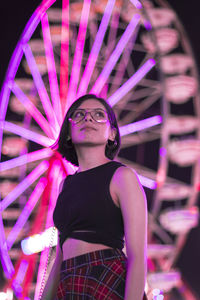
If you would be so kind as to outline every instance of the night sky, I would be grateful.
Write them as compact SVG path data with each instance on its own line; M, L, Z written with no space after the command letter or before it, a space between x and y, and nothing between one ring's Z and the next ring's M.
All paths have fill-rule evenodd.
M34 11L41 1L35 0L15 0L9 1L1 0L0 11L1 18L0 19L1 26L0 39L1 64L0 71L0 84L1 86L11 56L19 38L27 22ZM186 32L189 37L196 59L198 67L200 64L200 4L199 0L172 0L168 1L175 10L180 18ZM200 227L193 229L189 235L187 243L179 259L178 264L181 268L186 279L190 286L192 286L198 295L200 295L200 231Z

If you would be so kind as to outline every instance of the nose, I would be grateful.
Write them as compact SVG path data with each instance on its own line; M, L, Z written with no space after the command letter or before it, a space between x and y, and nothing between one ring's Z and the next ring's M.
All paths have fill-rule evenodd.
M93 121L92 117L90 112L86 111L85 114L84 120L87 121Z

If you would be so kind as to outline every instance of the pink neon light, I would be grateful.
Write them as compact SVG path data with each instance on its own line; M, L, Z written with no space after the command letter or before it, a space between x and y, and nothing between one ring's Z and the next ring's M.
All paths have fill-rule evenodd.
M73 99L75 99L76 92L80 74L81 63L82 59L86 33L90 9L91 0L84 0L79 29L76 46L73 62L71 73L68 95L67 106L69 107L71 104Z
M108 103L112 106L113 106L125 95L144 77L151 69L155 64L155 60L153 59L148 59L144 64L135 74L118 89L113 95L108 98Z
M44 148L44 149L39 150L25 154L15 158L8 160L9 161L0 162L0 172L24 165L25 164L35 161L44 159L50 157L52 154L52 150L48 148Z
M120 127L120 135L123 136L136 132L146 129L150 127L155 126L161 123L162 123L162 117L158 115L156 116L151 117L147 119L146 119L133 123Z
M125 31L121 37L116 47L111 55L108 60L100 75L96 81L91 91L91 93L99 94L101 90L106 82L110 74L118 60L127 44L133 33L140 19L140 15L137 14L136 13L127 27Z
M130 0L137 9L141 9L142 7L142 3L141 5L140 1L136 0Z
M0 238L0 256L3 269L6 277L10 279L14 273L15 271L11 260L9 255L8 254L6 241L5 236L4 227L2 218L2 214L0 212L0 233L1 231Z
M22 211L17 221L10 232L7 238L7 244L8 250L12 247L17 237L21 230L24 226L28 219L34 208L41 196L47 183L45 179L43 178L41 178L30 196L28 201Z
M34 300L38 300L39 299L39 295L41 286L41 284L43 277L44 271L46 267L47 262L47 258L49 254L50 249L49 248L45 248L43 252L42 252L40 257L40 261L37 277L37 282L35 290Z
M37 133L22 127L17 125L10 122L5 121L3 124L0 124L0 129L1 127L2 126L5 131L8 131L20 136L28 140L34 141L35 142L43 146L47 147L53 144L55 141L49 138Z
M56 70L55 62L54 58L53 49L50 32L48 18L47 14L45 13L42 18L41 20L43 35L46 57L47 66L48 70L49 80L50 85L51 97L55 113L58 119L60 125L61 125L62 119L62 114L60 102L60 98L58 84Z
M27 43L23 48L29 68L30 68L33 78L34 81L43 106L44 110L49 121L52 126L57 132L59 131L59 127L58 122L55 115L54 111L50 102L49 97L47 92L43 81L41 75L39 71L33 55L30 47Z
M104 14L102 18L100 26L98 31L92 48L89 56L88 61L83 74L82 79L80 83L78 92L77 97L79 97L84 94L86 93L95 65L98 57L99 52L101 48L104 37L109 23L112 12L115 2L115 0L109 0L106 6Z
M52 131L47 121L39 111L36 107L23 92L15 82L13 82L11 88L12 91L18 99L25 107L30 114L40 126L47 135L48 136L52 136Z
M61 49L60 70L60 96L61 100L62 112L65 113L67 97L68 85L68 77L69 57L69 0L63 0L62 3L62 22L61 43Z
M47 161L43 161L22 181L1 201L1 210L5 210L8 206L20 196L26 189L42 175L48 168L49 164Z

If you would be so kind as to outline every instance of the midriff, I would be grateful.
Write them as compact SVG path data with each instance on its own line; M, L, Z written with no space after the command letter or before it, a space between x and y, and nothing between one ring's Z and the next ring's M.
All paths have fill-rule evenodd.
M111 247L101 244L89 243L81 240L70 238L68 238L63 244L62 251L63 249L63 261L71 258L77 256L85 254L91 252L110 248Z

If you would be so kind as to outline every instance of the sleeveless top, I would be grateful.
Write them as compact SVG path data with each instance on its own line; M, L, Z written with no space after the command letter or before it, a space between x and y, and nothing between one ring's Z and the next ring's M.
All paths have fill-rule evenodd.
M103 244L113 248L123 249L124 245L124 225L121 210L113 201L110 194L110 182L117 168L124 166L120 163L115 161L111 161L104 164L82 172L67 176L64 182L62 190L58 197L53 216L54 223L60 233L59 240L61 248L66 239L70 237L92 243Z

